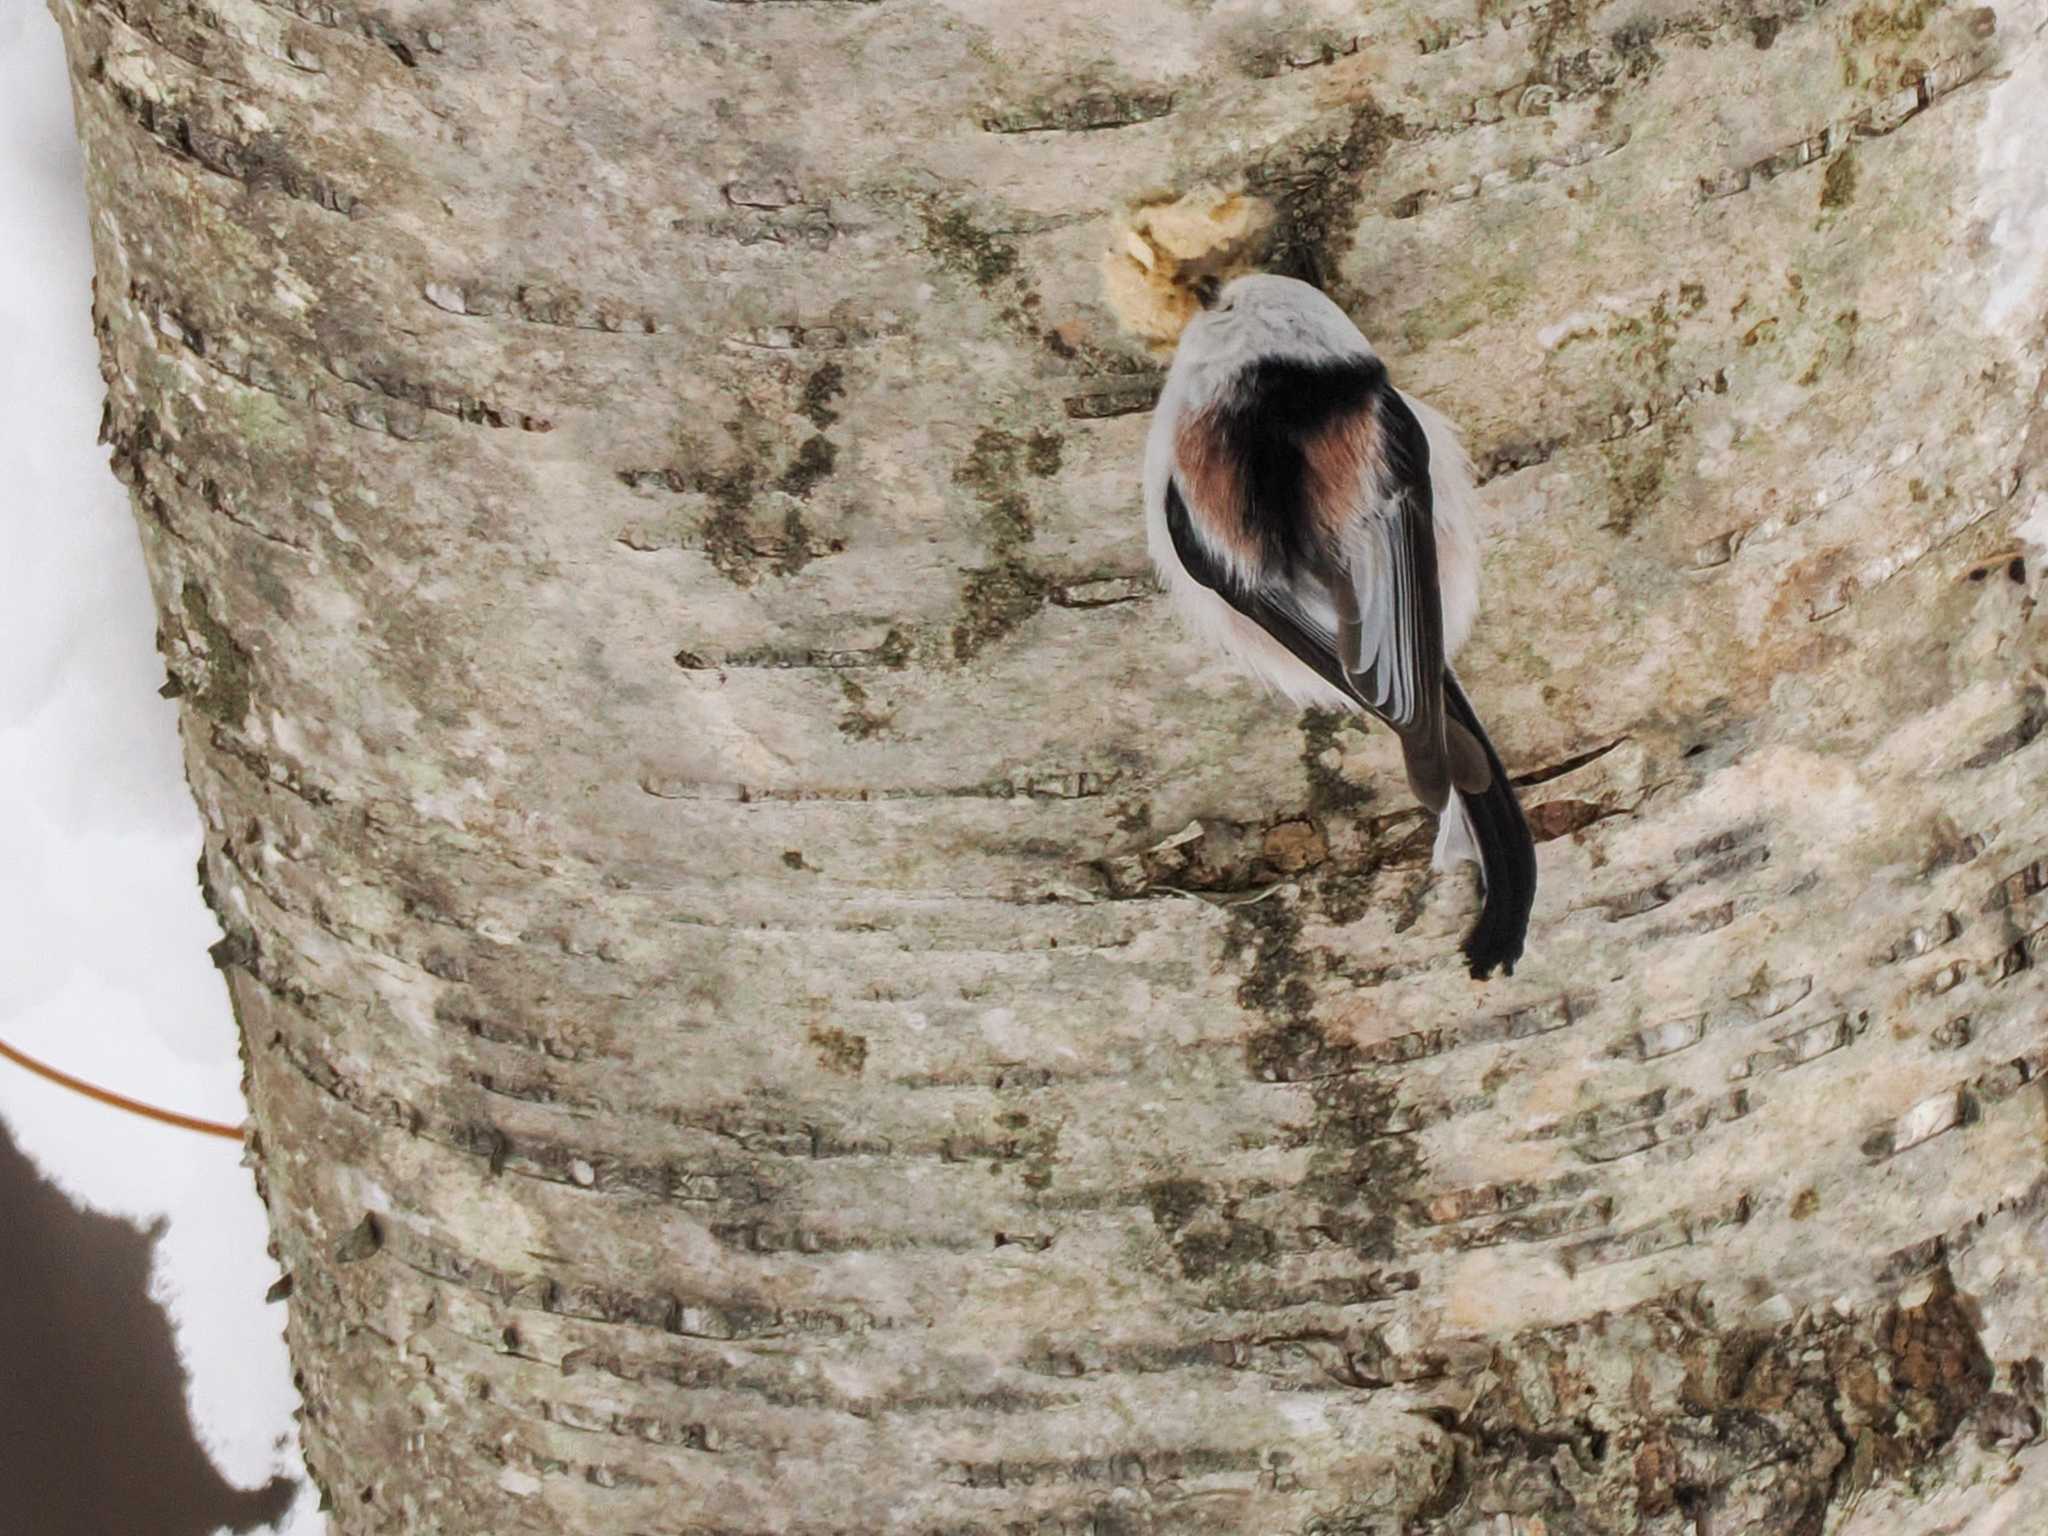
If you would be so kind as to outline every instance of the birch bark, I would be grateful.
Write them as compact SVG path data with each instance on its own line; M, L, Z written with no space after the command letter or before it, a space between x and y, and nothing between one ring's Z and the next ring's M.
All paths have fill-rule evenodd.
M60 0L92 197L109 442L138 509L248 1064L254 1165L286 1269L308 1458L345 1533L1684 1533L2023 1529L2046 1506L2043 947L2048 920L2042 619L2048 12L2041 0L1558 0L1526 6L1142 3ZM1512 982L1472 985L1454 951L1473 893L1434 878L1388 740L1263 700L1181 639L1145 573L1134 483L1156 362L1105 296L1099 262L1135 209L1220 184L1272 206L1266 262L1323 280L1417 392L1463 423L1487 480L1487 605L1465 671L1545 841L1531 954Z

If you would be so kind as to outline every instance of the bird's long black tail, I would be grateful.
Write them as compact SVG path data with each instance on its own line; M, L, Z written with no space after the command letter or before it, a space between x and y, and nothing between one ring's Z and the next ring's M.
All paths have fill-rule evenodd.
M1536 890L1536 862L1533 838L1502 763L1454 675L1447 667L1444 674L1444 695L1447 717L1460 723L1479 742L1491 772L1487 788L1475 794L1456 791L1456 799L1465 811L1478 853L1484 888L1482 912L1463 946L1473 978L1484 979L1497 967L1510 976L1523 950Z

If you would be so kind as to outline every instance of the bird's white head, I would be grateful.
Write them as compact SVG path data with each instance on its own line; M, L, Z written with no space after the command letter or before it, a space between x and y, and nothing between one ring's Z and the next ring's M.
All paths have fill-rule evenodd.
M1309 363L1327 363L1375 356L1371 345L1338 305L1311 284L1274 274L1253 274L1234 279L1217 292L1212 302L1190 321L1179 342L1175 363L1225 371L1268 358Z

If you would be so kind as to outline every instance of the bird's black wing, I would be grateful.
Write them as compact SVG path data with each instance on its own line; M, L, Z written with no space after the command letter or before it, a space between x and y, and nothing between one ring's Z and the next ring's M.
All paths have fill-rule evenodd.
M1443 634L1427 437L1376 359L1348 368L1305 369L1268 362L1253 370L1253 383L1228 405L1203 414L1181 438L1169 490L1168 523L1181 565L1353 702L1389 726L1401 740L1412 789L1430 810L1441 812L1453 784L1476 790L1484 785L1483 758L1455 727L1447 735L1442 708Z
M1362 468L1353 485L1323 490L1347 503L1328 518L1344 530L1335 566L1324 576L1337 620L1336 649L1353 697L1395 730L1402 741L1408 774L1417 798L1436 813L1446 805L1453 777L1445 740L1442 680L1444 671L1443 630L1427 440L1420 423L1390 386L1378 392L1374 464Z
M1255 624L1331 687L1397 731L1417 797L1439 814L1464 814L1471 826L1486 893L1482 913L1463 947L1473 975L1482 979L1497 967L1510 974L1522 951L1536 886L1533 840L1500 760L1442 656L1442 625L1426 436L1396 391L1387 389L1386 485L1359 492L1365 515L1356 517L1347 548L1320 573L1335 616L1335 633L1307 615L1293 580L1241 580L1197 531L1176 475L1166 486L1166 523L1175 554L1189 575Z

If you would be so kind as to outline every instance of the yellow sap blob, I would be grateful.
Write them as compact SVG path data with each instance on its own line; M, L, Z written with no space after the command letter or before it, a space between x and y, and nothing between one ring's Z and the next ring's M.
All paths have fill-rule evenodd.
M1275 218L1273 207L1261 198L1206 186L1169 201L1139 205L1120 220L1111 247L1101 260L1105 298L1125 330L1142 338L1156 355L1170 356L1182 330L1200 306L1193 286L1205 277L1223 281L1253 270Z

